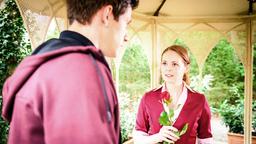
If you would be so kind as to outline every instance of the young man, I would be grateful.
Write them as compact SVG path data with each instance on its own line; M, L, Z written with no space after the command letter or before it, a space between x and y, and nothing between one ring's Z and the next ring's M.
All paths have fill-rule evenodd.
M132 9L138 5L138 0L67 0L68 17L70 24L69 30L65 31L61 33L59 39L51 39L41 45L34 51L32 55L24 59L18 67L15 72L5 83L3 93L3 104L2 113L4 118L10 122L10 127L8 144L72 144L116 144L121 140L120 132L118 102L109 67L104 56L114 57L118 48L123 47L123 42L127 40L126 30L131 18Z

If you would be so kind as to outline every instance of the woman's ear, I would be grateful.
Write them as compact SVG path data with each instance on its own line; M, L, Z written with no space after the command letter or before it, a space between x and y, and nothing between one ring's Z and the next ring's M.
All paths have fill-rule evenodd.
M112 14L113 8L111 5L106 5L108 6L104 6L102 9L102 21L104 25L104 26L108 27L109 25L109 21L113 16L113 12Z

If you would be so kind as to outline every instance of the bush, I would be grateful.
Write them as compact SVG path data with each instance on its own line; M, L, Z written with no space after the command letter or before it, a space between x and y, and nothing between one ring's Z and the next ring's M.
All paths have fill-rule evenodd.
M228 103L226 99L220 106L219 112L225 125L229 128L229 132L238 133L243 134L245 132L243 131L244 125L244 114L243 116L244 110L244 105L243 100L239 100L237 101L237 105L233 105Z
M205 93L207 95L210 105L218 109L223 102L224 100L228 99L228 102L234 103L237 100L243 97L244 91L244 69L242 64L236 54L234 49L227 40L223 39L218 42L218 43L212 50L206 61L204 65L203 74L203 75L207 74L211 74L214 78L214 81L212 81L212 89L211 89ZM235 96L237 91L239 93L239 97ZM230 87L234 88L234 90L230 91Z
M148 88L150 87L150 71L147 58L143 51L142 47L138 44L134 43L132 45L128 46L126 50L122 59L122 63L120 64L119 75L119 89L120 91L118 95L119 96L120 112L121 124L122 142L123 142L127 141L130 137L132 133L135 123L136 116L138 104L140 99ZM112 64L112 68L113 70L113 66Z
M1 118L3 117L0 117L0 144L4 144L7 143L7 137L9 128L7 123ZM2 102L2 96L0 96L0 102ZM1 103L0 105L1 107Z
M131 135L135 124L136 116L136 112L138 108L139 101L135 101L131 100L129 94L125 93L120 93L119 95L119 99L120 111L121 129L122 138L122 142L128 141Z
M24 56L25 56L31 52L31 47L28 41L25 36L26 31L23 25L23 22L18 9L16 5L14 0L4 0L5 4L4 8L0 10L0 59L0 90L2 93L2 87L4 82L8 76L12 73L14 69ZM8 126L8 125L0 116L0 143L3 144L7 142ZM2 96L0 96L0 106L2 109Z
M226 99L220 106L219 112L225 125L229 128L229 132L243 134L244 132L244 100L242 99L238 99L235 104L230 104ZM252 109L253 111L252 126L254 133L256 129L256 115L255 117L256 111L256 101L253 101Z
M252 121L253 133L255 134L252 134L256 136L256 100L253 101L252 109L253 113L252 111Z

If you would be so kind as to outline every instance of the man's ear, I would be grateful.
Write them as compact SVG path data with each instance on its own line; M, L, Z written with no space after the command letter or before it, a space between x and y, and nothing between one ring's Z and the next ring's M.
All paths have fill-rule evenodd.
M113 7L110 5L106 5L108 6L104 6L102 9L102 21L105 26L108 27L109 23L109 20L112 19L113 15L112 10L113 12Z

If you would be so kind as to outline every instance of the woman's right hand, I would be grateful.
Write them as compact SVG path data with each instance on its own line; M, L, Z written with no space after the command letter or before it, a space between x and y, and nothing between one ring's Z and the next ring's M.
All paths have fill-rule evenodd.
M163 126L160 130L158 134L157 133L158 137L160 143L161 142L165 141L171 143L173 143L179 139L180 138L176 135L174 134L176 133L173 133L178 131L175 127L171 126Z

